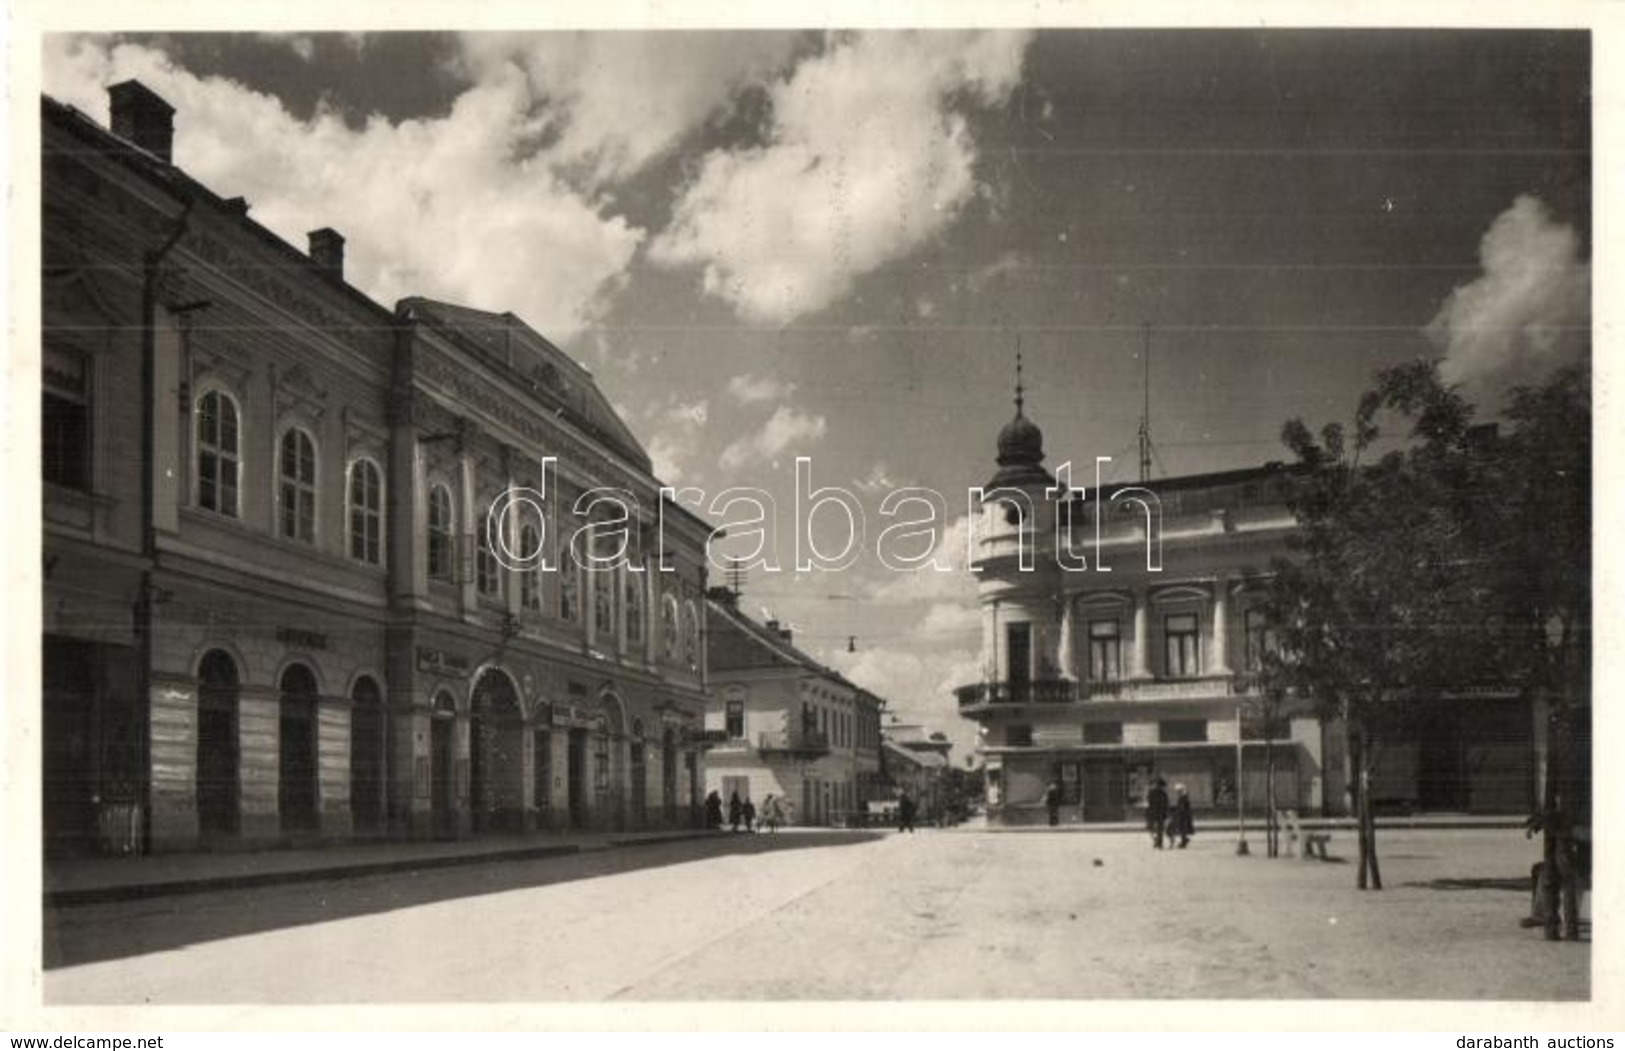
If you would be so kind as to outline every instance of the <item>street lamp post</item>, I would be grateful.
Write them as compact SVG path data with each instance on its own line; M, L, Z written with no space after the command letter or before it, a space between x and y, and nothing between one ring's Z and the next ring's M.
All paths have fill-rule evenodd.
M1237 856L1245 856L1251 853L1246 839L1244 819L1243 786L1243 752L1242 705L1239 700L1236 707L1236 772L1234 781L1236 800L1238 828L1238 840L1236 851Z

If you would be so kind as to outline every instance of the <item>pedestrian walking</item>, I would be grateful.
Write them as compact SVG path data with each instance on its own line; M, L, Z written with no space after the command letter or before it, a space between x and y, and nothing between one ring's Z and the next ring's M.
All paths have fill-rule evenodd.
M1169 814L1169 802L1165 779L1157 777L1147 796L1146 822L1153 839L1154 849L1162 849L1164 833Z
M1048 813L1048 823L1051 828L1059 825L1059 817L1061 793L1058 785L1052 781L1046 789L1044 798Z
M1170 844L1177 835L1179 849L1187 848L1190 838L1195 832L1190 802L1184 784L1175 785L1175 799L1169 831Z
M737 791L731 793L728 805L728 819L732 833L738 833L743 814L743 806Z
M714 790L707 795L704 805L705 817L705 828L712 830L720 830L723 823L723 813L721 800L719 794Z
M915 829L916 804L905 789L899 798L898 807L899 831L913 833Z
M768 794L764 800L762 811L762 823L768 827L770 833L776 833L784 818L783 808L778 797Z
M757 814L756 808L748 795L742 803L742 815L746 831L752 833L756 832L755 821Z

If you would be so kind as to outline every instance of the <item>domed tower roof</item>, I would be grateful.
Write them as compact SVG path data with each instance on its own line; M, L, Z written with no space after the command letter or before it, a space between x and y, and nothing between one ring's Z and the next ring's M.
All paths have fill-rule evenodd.
M1018 348L1017 357L1017 379L1015 393L1016 416L999 431L997 442L999 469L988 487L1034 485L1052 486L1054 479L1041 465L1044 458L1042 430L1024 415L1024 390L1021 379L1022 367L1021 356Z

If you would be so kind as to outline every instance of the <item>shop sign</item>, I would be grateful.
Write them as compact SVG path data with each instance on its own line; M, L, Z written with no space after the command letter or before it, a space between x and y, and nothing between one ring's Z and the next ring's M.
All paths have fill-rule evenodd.
M428 647L419 647L417 651L417 666L419 671L460 674L468 672L469 667L466 656Z
M281 626L276 629L276 637L279 642L289 646L313 650L326 650L328 646L327 638L325 634L304 629L287 626Z

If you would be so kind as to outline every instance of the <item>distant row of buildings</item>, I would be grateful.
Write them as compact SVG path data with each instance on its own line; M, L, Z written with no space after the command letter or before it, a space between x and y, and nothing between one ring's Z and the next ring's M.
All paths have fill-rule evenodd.
M750 710L752 756L810 760L774 786L820 824L888 790L879 776L879 700L830 674L803 669L776 726L759 725L775 676L746 674L718 698L707 665L716 632L730 661L735 633L765 639L763 630L706 597L706 523L663 499L647 455L582 367L516 318L414 296L387 310L345 282L343 236L318 229L302 254L250 219L247 201L222 198L172 164L173 108L134 80L111 87L111 129L47 97L42 103L43 822L49 851L150 851L596 828L647 829L693 825L705 792L725 786L705 758L735 745L733 700ZM629 559L610 569L584 567L567 546L582 527L612 524L613 507L578 515L576 497L602 487L631 495ZM501 515L500 494L519 489L537 496ZM547 568L524 567L503 551L546 554Z

